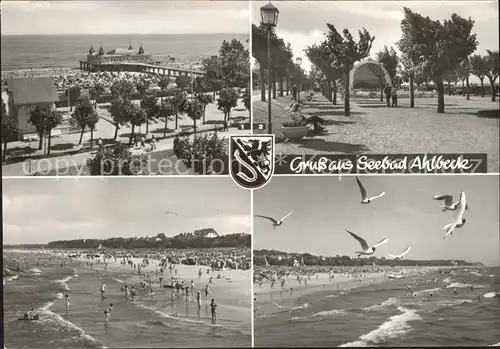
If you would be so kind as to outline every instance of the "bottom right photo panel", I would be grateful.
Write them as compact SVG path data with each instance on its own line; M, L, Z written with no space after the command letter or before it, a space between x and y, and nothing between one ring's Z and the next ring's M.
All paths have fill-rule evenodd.
M254 343L256 347L361 346L485 346L500 345L499 320L500 306L499 175L372 175L346 176L275 176L269 184L254 192L253 258L254 268Z

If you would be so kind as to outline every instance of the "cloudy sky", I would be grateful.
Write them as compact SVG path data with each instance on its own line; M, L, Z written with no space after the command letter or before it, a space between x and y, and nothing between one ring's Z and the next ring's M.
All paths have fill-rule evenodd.
M306 47L324 40L324 33L327 29L326 23L332 23L339 31L346 28L357 38L357 30L364 26L375 39L371 52L372 56L386 45L391 46L401 38L400 24L403 17L403 7L408 7L414 11L437 20L449 19L453 12L465 18L471 17L475 21L474 30L480 43L477 50L482 54L486 54L486 49L498 49L498 1L331 1L317 1L281 2L272 3L279 9L279 21L276 29L278 35L291 43L295 55L303 58L302 66L307 72L310 68L310 64L303 51ZM253 3L252 14L253 23L258 25L260 21L260 7L268 2L257 1Z
M55 240L87 238L129 237L151 235L163 232L169 237L181 232L191 232L196 229L213 228L220 234L235 233L250 233L250 193L240 188L229 178L152 178L135 179L125 178L102 179L3 179L3 244L45 243ZM178 215L165 215L166 211L176 211Z
M65 34L182 34L205 33L249 33L249 3L245 2L169 1L160 2L152 1L95 1L1 1L2 21L1 25L2 35Z
M367 205L360 205L360 194L354 177L343 176L341 181L333 177L274 177L271 182L254 193L254 214L268 215L278 218L293 210L282 226L274 230L267 220L256 217L254 221L254 249L272 249L290 252L304 252L324 256L347 255L353 257L360 247L357 241L344 230L348 229L359 235L372 245L384 237L390 238L389 242L377 249L376 257L402 253L408 245L412 247L407 257L411 259L459 259L482 262L489 265L500 265L499 234L499 179L497 175L449 176L441 175L421 176L360 176L369 195L375 196L382 191L386 191L386 196ZM458 198L461 190L465 191L470 210L466 212L467 223L446 239L441 239L444 234L442 227L453 220L453 212L441 212L440 203L431 198L437 194L452 194Z

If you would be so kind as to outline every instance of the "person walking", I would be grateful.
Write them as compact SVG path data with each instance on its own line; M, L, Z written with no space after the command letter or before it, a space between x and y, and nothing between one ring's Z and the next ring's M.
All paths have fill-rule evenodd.
M392 89L389 85L388 82L385 87L383 92L384 92L386 99L387 107L391 107L390 102L391 97Z
M141 136L140 141L140 146L141 148L145 148L146 144L145 146L145 140L144 136Z
M397 107L397 88L395 87L393 87L391 91L392 103L392 107Z
M210 305L211 309L211 313L212 321L213 324L216 324L216 312L217 304L215 303L215 299L212 298L211 301Z
M98 141L97 139L97 144L100 150L101 149L103 148L103 142L101 137L99 137Z
M151 150L156 150L156 139L154 135L153 134L151 141Z

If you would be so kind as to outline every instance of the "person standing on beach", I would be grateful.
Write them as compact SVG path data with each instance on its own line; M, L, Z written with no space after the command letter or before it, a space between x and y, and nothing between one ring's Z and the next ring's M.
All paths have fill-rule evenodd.
M137 294L134 286L132 286L131 291L131 301L134 302L135 300L136 294Z
M69 311L71 300L68 294L65 295L65 300L66 312L70 312Z
M144 136L141 136L140 140L141 148L145 148L145 140Z
M125 300L128 301L129 299L129 290L127 285L124 286L125 296Z
M111 313L113 309L113 304L110 304L109 307L107 307L104 311L105 316L104 321L105 322L107 323L109 320L110 315L111 317Z
M207 284L204 291L205 293L206 299L208 302L209 292L210 294L209 289L209 285Z
M199 290L197 293L197 303L199 309L201 306L201 293Z
M192 281L190 282L191 294L194 294L194 282Z
M156 150L156 139L154 135L153 134L151 141L151 151L154 150Z
M212 321L213 324L216 324L216 312L217 304L215 303L215 299L212 298L210 305L211 309L211 313Z
M394 86L391 90L392 103L392 107L397 107L397 90Z
M102 284L100 288L101 298L103 299L105 298L105 294L104 296L105 292L106 286L103 281Z

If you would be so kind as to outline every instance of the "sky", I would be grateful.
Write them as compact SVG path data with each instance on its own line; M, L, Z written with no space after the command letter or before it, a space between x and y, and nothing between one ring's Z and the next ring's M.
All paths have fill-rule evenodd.
M311 65L304 52L307 47L314 43L322 42L327 28L326 23L334 24L339 31L347 27L356 40L358 29L365 27L375 39L371 51L371 57L375 59L375 54L382 49L384 45L393 46L401 37L400 23L403 18L403 7L408 7L413 11L440 21L450 18L452 13L456 13L465 18L471 17L475 22L473 30L476 34L479 42L478 50L482 55L486 54L486 49L498 50L499 35L498 30L498 1L348 1L318 1L282 2L272 2L279 10L278 24L276 28L278 36L291 43L293 51L295 57L302 57L302 68L309 72ZM253 4L252 13L252 20L257 26L260 22L260 7L269 2L256 0Z
M253 249L273 249L287 252L306 253L323 256L347 255L354 258L354 252L360 250L360 244L344 230L347 229L362 237L372 246L384 237L390 238L388 242L377 249L375 256L389 258L388 254L401 254L407 246L411 246L410 252L405 256L409 259L423 260L430 259L454 259L500 266L499 217L499 175L467 175L453 176L439 175L397 176L384 175L380 176L359 176L370 197L385 191L385 196L362 206L359 190L354 176L330 177L319 176L313 177L274 177L268 185L254 192L254 215L268 215L279 219L289 212L294 212L274 231L269 221L258 217L254 218ZM433 195L450 194L458 199L461 191L465 191L469 209L464 216L468 222L443 241L444 231L442 227L453 220L455 212L441 212L439 201L433 200Z
M216 177L166 178L129 178L124 177L108 179L75 178L69 179L3 179L3 244L26 244L45 243L56 240L65 240L89 238L134 237L153 236L162 232L171 237L181 232L192 232L197 229L213 228L221 235L229 233L250 233L250 193L240 188L229 178ZM178 215L166 214L167 211L175 211Z
M2 21L1 25L2 35L24 35L91 34L182 34L213 33L249 33L250 5L246 2L229 1L225 2L205 1L102 1L93 1L1 1Z

